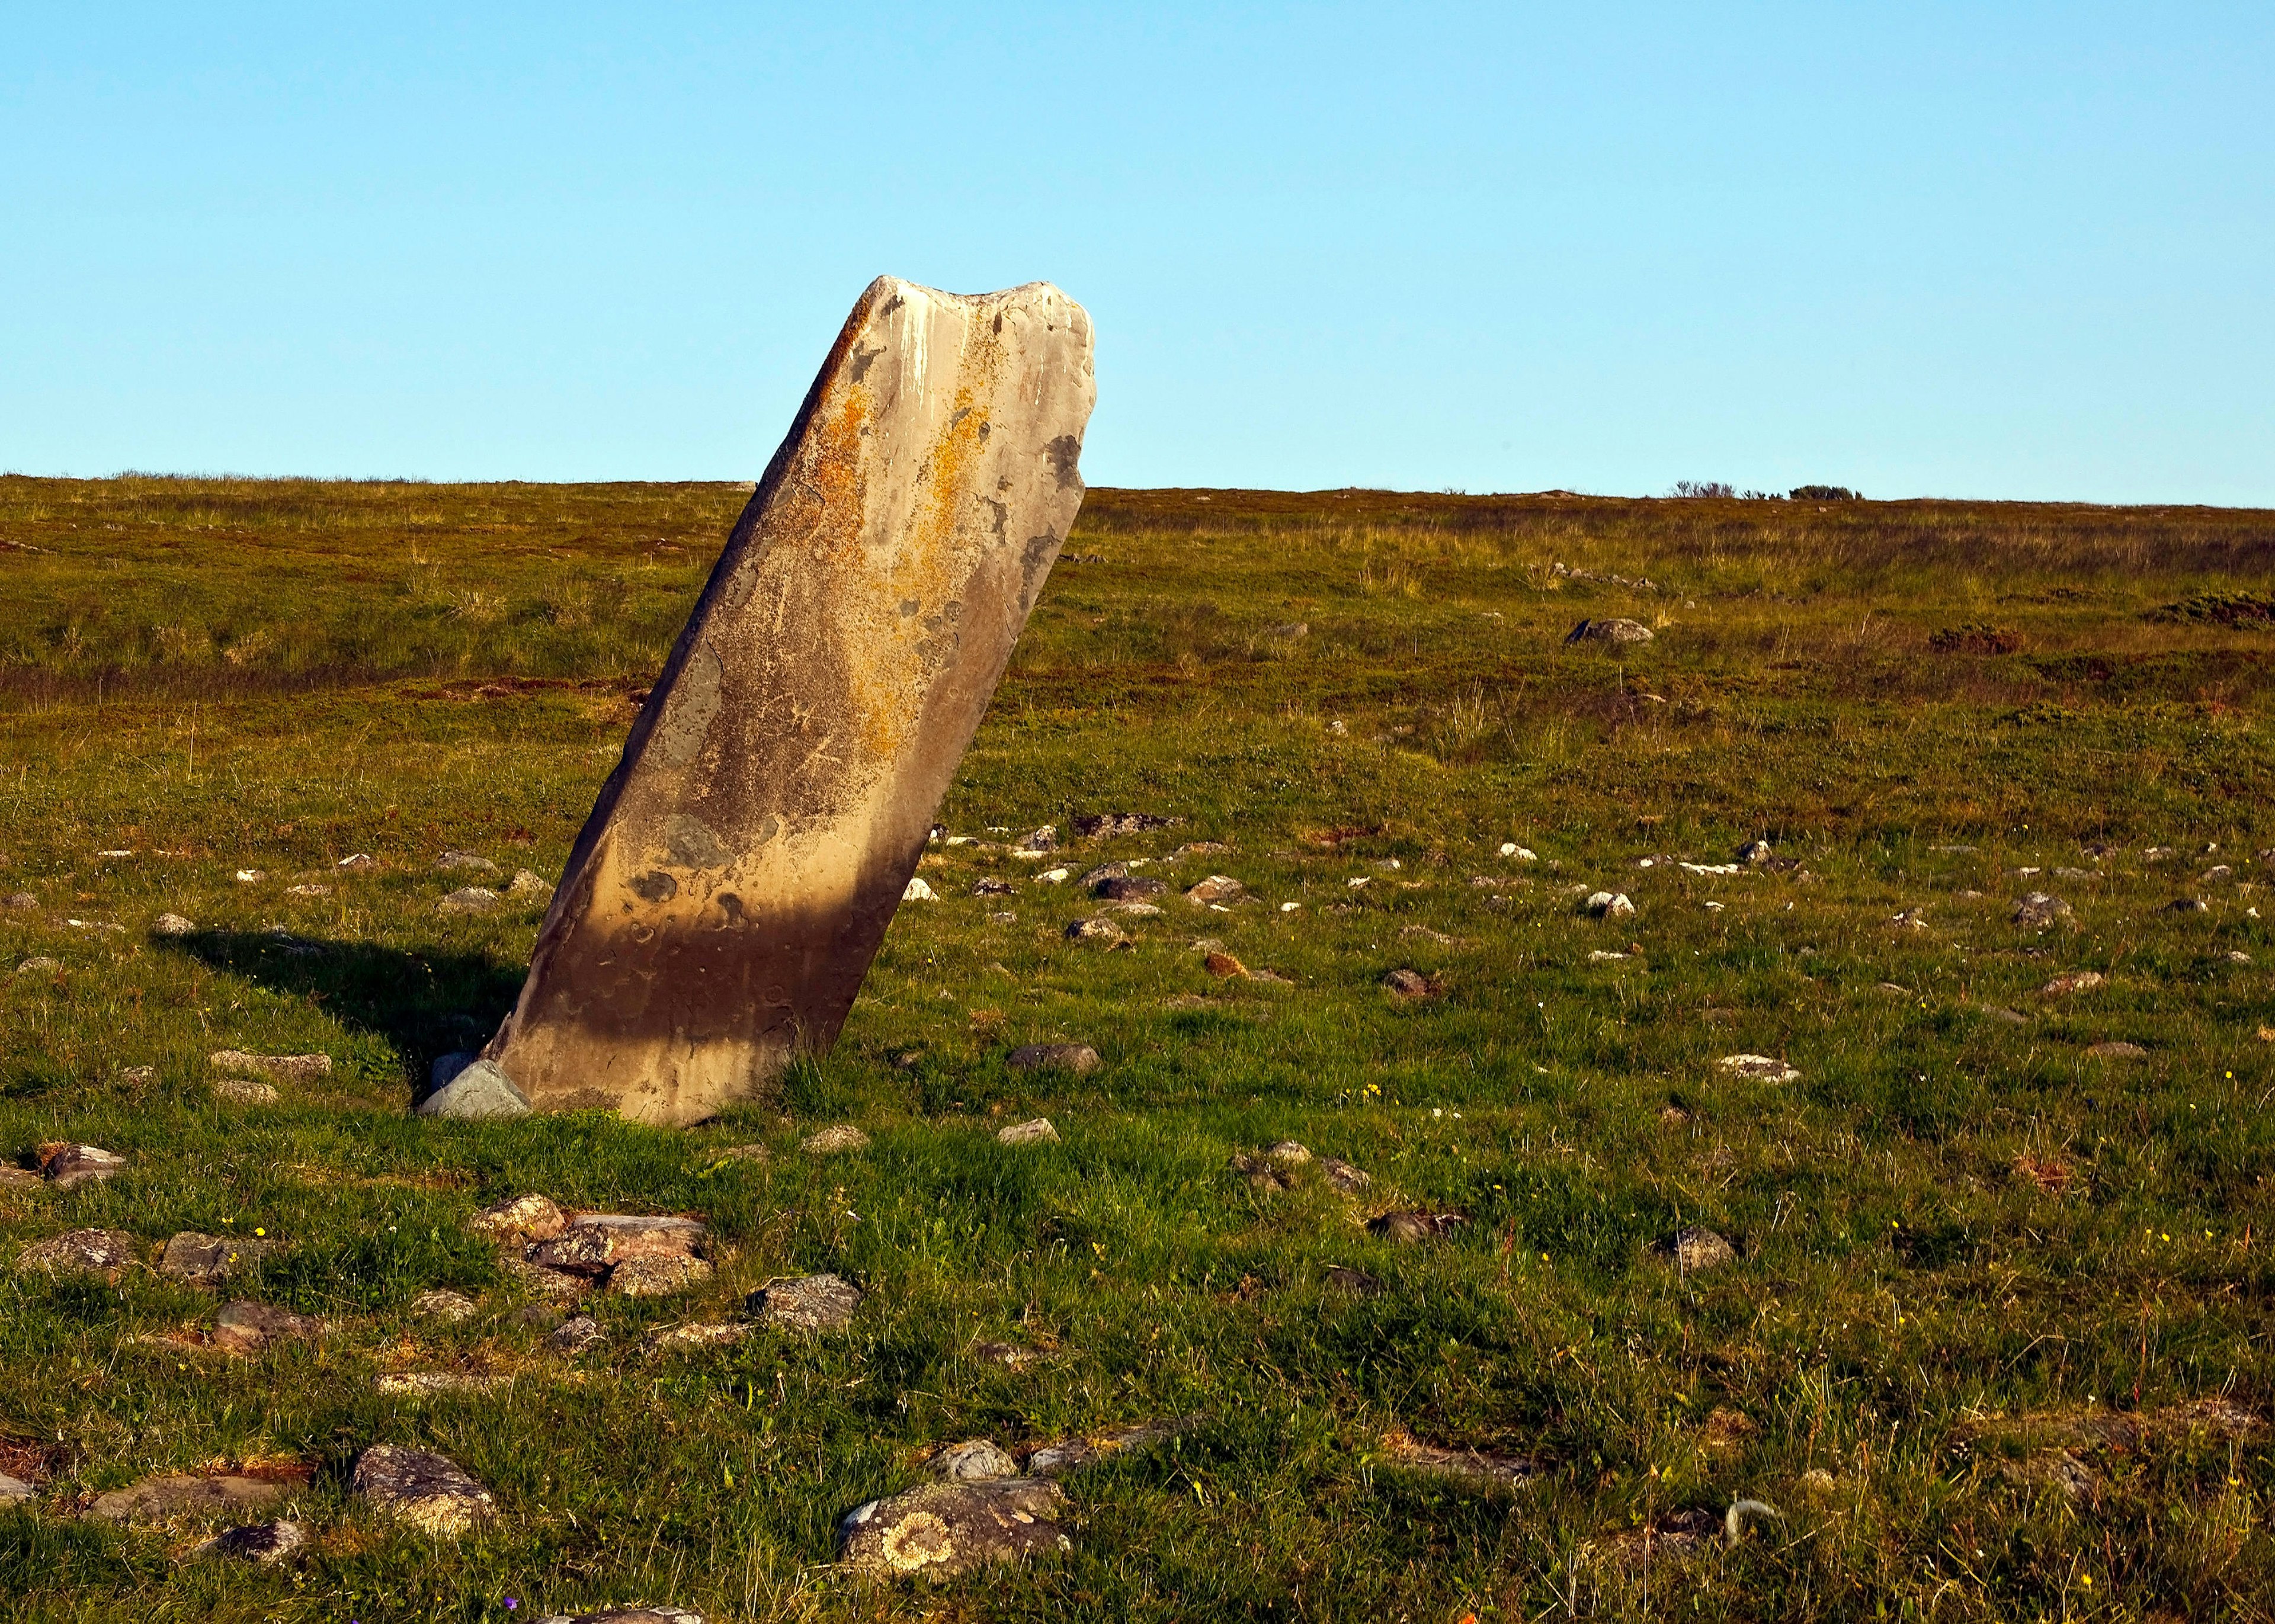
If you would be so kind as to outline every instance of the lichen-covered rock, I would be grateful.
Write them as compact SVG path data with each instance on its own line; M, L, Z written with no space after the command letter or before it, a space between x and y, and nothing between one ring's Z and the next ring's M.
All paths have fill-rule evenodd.
M608 1275L607 1290L615 1295L653 1296L674 1295L689 1290L707 1281L714 1274L711 1264L692 1256L634 1257L616 1265Z
M127 1232L86 1227L26 1246L19 1254L14 1265L19 1272L110 1273L140 1260L140 1244Z
M92 1516L116 1522L155 1522L191 1516L208 1517L268 1507L286 1494L287 1484L268 1479L233 1475L200 1476L170 1474L144 1479L127 1487L99 1495L89 1510Z
M1192 886L1184 892L1186 901L1197 906L1236 903L1246 895L1246 889L1241 881L1228 876L1213 873Z
M168 1239L158 1266L161 1273L190 1285L214 1286L267 1254L269 1243L264 1239L215 1236L196 1232L180 1232Z
M329 1054L310 1054L289 1055L261 1055L231 1049L213 1053L208 1058L208 1067L219 1073L279 1084L307 1084L330 1076L335 1065Z
M561 1235L567 1228L567 1220L558 1206L543 1195L530 1194L503 1200L481 1210L469 1223L475 1231L501 1240L544 1241Z
M1022 1560L1033 1553L1069 1550L1072 1545L1059 1525L1066 1500L1056 1483L1038 1479L1014 1479L998 1483L936 1483L858 1507L843 1519L839 1530L842 1561L851 1569L884 1577L945 1578L969 1572L987 1563Z
M871 1142L869 1137L858 1127L849 1124L841 1124L818 1130L802 1141L801 1149L809 1155L827 1155L867 1149Z
M858 1288L834 1273L820 1273L772 1282L752 1297L750 1306L765 1324L808 1332L840 1331L847 1327L863 1296Z
M283 1560L305 1545L307 1537L306 1527L293 1521L279 1521L239 1526L228 1530L195 1546L191 1553L195 1558L238 1560L268 1567Z
M1015 1459L991 1440L978 1438L950 1446L934 1455L926 1465L935 1477L947 1482L989 1482L1018 1476L1019 1468Z
M1683 1229L1663 1244L1662 1250L1687 1273L1697 1273L1718 1267L1735 1260L1738 1254L1727 1240L1711 1229L1693 1226Z
M459 1293L447 1289L438 1288L422 1292L409 1304L412 1313L452 1324L470 1318L479 1311L478 1303Z
M1566 645L1592 641L1617 647L1651 642L1655 636L1650 628L1630 618L1620 617L1583 618L1564 638Z
M1009 1146L1045 1142L1057 1143L1061 1137L1049 1118L1038 1118L1004 1127L996 1135L998 1142Z
M1080 443L1094 395L1088 315L1047 283L963 298L881 277L860 298L724 549L571 855L516 1008L487 1052L542 1110L611 1107L635 1120L685 1125L767 1088L797 1054L834 1041L925 847L934 814L1081 502Z
M359 1458L351 1480L353 1492L375 1510L435 1537L455 1537L495 1516L495 1503L488 1492L453 1462L435 1452L382 1444L371 1446Z
M695 1612L670 1605L614 1608L579 1615L548 1614L534 1620L533 1624L706 1624L704 1616Z
M272 1305L242 1301L229 1303L221 1310L211 1338L214 1345L234 1354L249 1355L283 1341L314 1340L324 1329L320 1318L296 1314Z
M567 1320L546 1336L544 1346L547 1352L564 1357L574 1357L608 1341L606 1333L597 1321L588 1316L579 1315Z
M598 1277L632 1259L693 1259L710 1250L708 1227L699 1220L680 1217L587 1212L577 1215L556 1237L531 1245L526 1259L543 1267Z
M1011 1069L1024 1071L1049 1069L1063 1069L1085 1076L1100 1068L1100 1060L1096 1051L1088 1046L1070 1043L1043 1043L1024 1046L1014 1049L1007 1057L1006 1063Z

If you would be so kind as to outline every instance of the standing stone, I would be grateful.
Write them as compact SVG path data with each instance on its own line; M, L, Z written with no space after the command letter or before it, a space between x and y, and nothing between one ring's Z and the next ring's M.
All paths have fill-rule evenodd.
M934 813L1081 502L1078 453L1094 394L1089 316L1048 283L958 297L881 277L862 295L731 536L572 852L540 935L518 1004L485 1053L540 1110L613 1108L631 1120L684 1125L766 1088L797 1053L823 1051L835 1039L925 846Z

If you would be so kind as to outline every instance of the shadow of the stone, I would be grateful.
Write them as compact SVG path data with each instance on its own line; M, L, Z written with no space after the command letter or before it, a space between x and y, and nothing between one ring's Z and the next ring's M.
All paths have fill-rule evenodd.
M185 955L219 971L236 975L276 992L307 1000L345 1026L382 1037L401 1056L412 1082L413 1099L424 1094L432 1061L442 1054L479 1049L512 1008L526 970L476 954L409 952L367 942L332 940L282 932L258 933L206 931L178 938L153 938L153 945Z

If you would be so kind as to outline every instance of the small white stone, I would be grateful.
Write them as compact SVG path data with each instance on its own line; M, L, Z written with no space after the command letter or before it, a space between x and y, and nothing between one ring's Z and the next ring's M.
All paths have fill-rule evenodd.
M242 883L257 883L264 878L264 872L252 869L240 869L235 872L236 881Z
M920 877L911 877L904 887L902 901L906 902L928 902L936 900L935 893L926 880Z

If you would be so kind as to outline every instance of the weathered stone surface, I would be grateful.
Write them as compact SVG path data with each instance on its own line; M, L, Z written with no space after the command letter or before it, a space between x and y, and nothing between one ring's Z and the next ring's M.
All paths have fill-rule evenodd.
M543 1343L547 1351L561 1356L573 1357L608 1341L605 1331L593 1317L580 1315L571 1318L548 1333Z
M1650 628L1635 620L1623 617L1586 618L1578 623L1564 639L1567 644L1591 641L1622 646L1651 642L1654 635Z
M670 1257L634 1257L616 1265L608 1274L608 1291L620 1295L649 1296L674 1295L695 1288L712 1278L712 1265L699 1258L685 1256Z
M2081 992L2097 990L2105 985L2105 977L2097 971L2084 971L2067 972L2052 978L2038 990L2043 996L2061 996Z
M1719 1068L1735 1076L1749 1080L1779 1083L1797 1081L1802 1075L1797 1069L1777 1057L1751 1054L1738 1054L1721 1057L1715 1062Z
M351 1478L352 1492L376 1510L437 1537L455 1537L495 1514L494 1502L488 1492L455 1463L436 1452L377 1444L366 1450L358 1461Z
M313 1339L321 1333L322 1323L314 1317L301 1316L268 1304L233 1301L220 1311L212 1336L214 1345L234 1354L249 1355L282 1341Z
M2044 928L2073 917L2074 910L2067 902L2045 893L2034 892L2028 895L2017 904L2013 916L2014 924L2029 928Z
M1101 916L1092 916L1071 921L1064 931L1065 939L1071 942L1112 945L1123 940L1124 933L1114 921Z
M261 1055L226 1049L210 1054L208 1064L215 1071L228 1075L281 1084L306 1084L331 1075L333 1060L327 1053L293 1055Z
M1166 881L1155 878L1123 875L1109 876L1097 882L1092 888L1094 895L1107 901L1144 903L1167 895L1170 888Z
M656 1605L612 1609L579 1615L548 1614L535 1619L533 1624L707 1624L704 1616L697 1613L672 1605Z
M528 1114L532 1104L502 1069L491 1061L479 1059L457 1071L449 1083L428 1095L415 1107L418 1114L430 1118L476 1120L514 1117Z
M0 1190L47 1193L49 1190L47 1181L36 1171L11 1165L0 1164Z
M994 1481L1019 1475L1017 1461L991 1440L978 1438L951 1446L934 1455L926 1465L933 1476L942 1481L971 1483Z
M813 1332L843 1330L848 1326L863 1296L858 1288L834 1273L821 1273L774 1282L752 1295L749 1305L764 1323L787 1328Z
M886 1577L942 1578L962 1574L990 1562L1019 1560L1033 1552L1069 1550L1071 1543L1058 1526L1066 1502L1062 1490L1048 1480L1015 1479L1000 1483L935 1483L855 1508L840 1525L841 1559L851 1569Z
M17 1504L35 1498L38 1491L34 1484L4 1472L0 1472L0 1506Z
M115 1522L155 1522L188 1516L211 1516L267 1507L283 1496L288 1485L273 1480L231 1475L208 1477L174 1474L151 1477L98 1497L90 1509L91 1515Z
M518 1005L486 1052L541 1110L608 1107L634 1120L687 1124L765 1088L797 1053L833 1042L926 844L933 815L1081 502L1078 455L1094 392L1088 315L1047 283L963 298L882 277L861 297L733 533L576 845L542 929Z
M1409 968L1398 968L1388 972L1383 978L1382 986L1394 996L1404 1001L1417 1001L1432 997L1433 988L1429 979L1417 971Z
M2142 1046L2123 1040L2112 1040L2097 1043L2087 1047L2084 1052L2089 1056L2105 1059L2141 1059L2148 1057L2148 1050Z
M1532 1458L1500 1451L1472 1447L1449 1448L1429 1445L1399 1431L1383 1439L1381 1454L1384 1462L1410 1472L1478 1487L1502 1487L1525 1484L1541 1474L1541 1465Z
M1399 1243L1410 1243L1447 1236L1469 1220L1459 1212L1437 1212L1417 1211L1395 1211L1379 1215L1369 1222L1368 1228L1377 1235Z
M304 1525L289 1520L238 1526L199 1545L190 1553L194 1558L216 1558L249 1561L264 1567L284 1560L305 1545L308 1537Z
M527 1194L496 1203L478 1212L469 1224L475 1231L503 1240L544 1241L561 1235L567 1228L567 1220L556 1205L541 1195Z
M1210 875L1188 888L1184 894L1186 900L1196 906L1232 903L1240 901L1247 895L1245 887L1236 879L1222 875Z
M1000 1143L1009 1145L1024 1144L1043 1142L1059 1142L1060 1137L1053 1123L1047 1118L1038 1118L1005 1127L998 1131L996 1137Z
M154 919L150 926L150 933L156 936L170 938L185 937L195 933L198 928L193 922L183 916L170 911L162 913Z
M26 1246L18 1256L14 1265L19 1272L42 1271L49 1273L110 1273L140 1260L140 1247L132 1235L124 1231L88 1228L73 1231Z
M858 1127L849 1124L840 1124L819 1130L801 1142L801 1149L810 1155L828 1155L866 1149L870 1143L869 1137Z
M1082 1076L1095 1071L1101 1062L1095 1050L1085 1045L1065 1043L1047 1043L1024 1046L1014 1049L1007 1058L1006 1064L1014 1070L1066 1069Z
M1336 1189L1348 1195L1355 1194L1372 1187L1371 1175L1346 1161L1332 1156L1320 1157L1319 1164L1323 1174Z
M36 1147L36 1157L41 1171L55 1190L67 1190L112 1177L125 1166L125 1157L93 1144L72 1143L46 1143Z
M281 1097L278 1090L271 1084L237 1077L222 1077L215 1080L211 1086L214 1097L237 1104L264 1106L276 1104Z
M1686 1272L1699 1272L1720 1266L1735 1259L1738 1254L1728 1241L1715 1231L1693 1226L1682 1230L1662 1243L1662 1252Z
M161 1273L185 1283L202 1286L215 1285L256 1260L268 1250L267 1240L215 1236L196 1232L180 1232L168 1239L158 1266Z
M1190 1429L1196 1423L1190 1417L1144 1421L1079 1438L1068 1439L1035 1446L1025 1455L1024 1468L1031 1476L1039 1477L1064 1477L1109 1461L1143 1453Z
M408 1306L414 1314L450 1322L459 1322L473 1317L479 1311L477 1303L461 1294L448 1289L437 1288L420 1293Z

